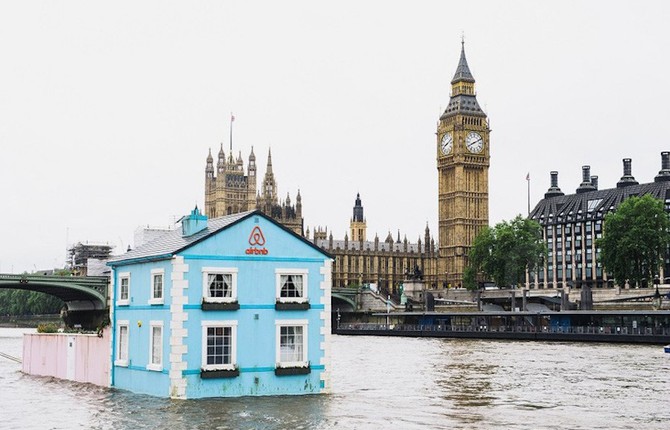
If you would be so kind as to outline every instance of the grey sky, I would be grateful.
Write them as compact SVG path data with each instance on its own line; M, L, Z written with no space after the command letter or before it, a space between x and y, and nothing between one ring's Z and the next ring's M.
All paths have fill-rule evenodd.
M561 190L571 194L581 181L581 165L590 164L603 189L614 186L622 173L621 158L632 157L635 179L649 183L660 168L660 151L670 150L670 124L667 105L670 98L670 2L402 1L301 2L249 1L178 2L7 1L0 3L0 198L0 273L63 266L67 241L110 242L119 253L132 243L133 232L139 225L166 226L204 201L204 167L209 147L215 154L222 141L227 152L230 111L235 114L233 147L246 161L252 144L263 176L270 146L281 197L301 190L306 227L327 226L340 239L347 230L356 193L361 192L370 238L392 232L415 242L427 224L437 235L436 121L449 100L450 82L457 65L462 31L470 68L477 82L478 100L491 120L490 224L526 213L526 173L530 172L533 206L549 186L549 170L558 170Z

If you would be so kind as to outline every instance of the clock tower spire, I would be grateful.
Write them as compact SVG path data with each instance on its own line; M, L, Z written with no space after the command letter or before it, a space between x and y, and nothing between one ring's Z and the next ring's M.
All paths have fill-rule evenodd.
M462 285L464 270L468 262L468 254L474 239L484 227L488 226L488 172L490 156L489 145L489 129L487 116L476 101L475 80L471 72L465 54L463 39L459 62L455 73L451 81L451 95L447 107L440 117L437 128L437 165L439 181L438 186L439 253L438 262L438 278L454 287Z

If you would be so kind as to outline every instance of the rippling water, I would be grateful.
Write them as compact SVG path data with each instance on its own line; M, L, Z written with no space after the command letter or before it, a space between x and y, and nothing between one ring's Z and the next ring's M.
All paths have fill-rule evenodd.
M553 343L333 336L332 365L332 395L174 401L54 379L21 374L20 365L0 357L0 429L152 429L156 428L193 429L568 429L664 429L670 427L670 354L664 354L661 346ZM0 329L0 352L21 357L23 329Z

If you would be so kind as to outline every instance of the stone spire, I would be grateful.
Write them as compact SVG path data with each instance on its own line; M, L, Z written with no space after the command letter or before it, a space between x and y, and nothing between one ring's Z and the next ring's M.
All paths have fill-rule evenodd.
M219 150L218 156L217 167L217 171L219 174L223 172L225 168L225 156L223 148L223 144L221 142L220 152Z
M214 174L213 159L210 147L206 163L206 177L209 178L213 178Z
M299 188L297 193L296 200L296 208L295 206L296 212L296 217L301 218L302 216L302 200Z
M363 222L364 220L364 210L360 197L360 193L357 193L357 196L355 201L355 205L353 209L353 216L352 221L357 222Z
M251 148L251 152L249 156L248 172L249 176L256 176L256 158L253 149L253 145ZM255 178L253 181L254 185L255 183Z
M266 171L266 175L271 174L273 174L272 166L271 149L269 149L268 152L268 159Z

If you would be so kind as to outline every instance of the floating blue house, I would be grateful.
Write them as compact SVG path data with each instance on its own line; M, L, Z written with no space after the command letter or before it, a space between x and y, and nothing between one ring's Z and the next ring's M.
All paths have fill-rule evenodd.
M181 227L108 262L112 269L113 289L111 318L113 332L111 386L162 397L191 398L322 393L329 389L329 351L331 327L330 306L332 256L284 227L259 211L246 212L209 220L196 208L181 221Z

